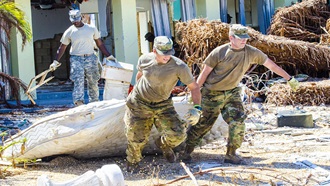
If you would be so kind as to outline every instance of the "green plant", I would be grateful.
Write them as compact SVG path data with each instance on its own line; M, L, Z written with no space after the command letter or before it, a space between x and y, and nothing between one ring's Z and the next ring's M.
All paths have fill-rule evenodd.
M16 28L19 33L21 34L22 38L22 50L27 41L31 41L32 39L32 31L29 24L26 20L25 13L19 8L18 8L17 4L11 1L4 0L0 0L0 14L1 22L0 27L1 31L5 31L4 32L9 41L10 40L11 32L12 28ZM8 52L8 46L6 41L0 38L0 43L3 44L7 52Z
M16 144L21 144L21 154L23 154L25 150L25 145L27 140L28 139L24 138L17 141L12 141L11 143L4 145L0 145L0 159L2 159L2 153L8 148ZM4 172L6 172L7 168L11 166L16 167L16 162L22 162L24 163L24 167L27 162L31 162L30 160L18 159L17 159L12 156L11 163L11 165L9 165L4 169L2 170L0 167L0 179L6 178L5 177ZM2 140L3 143L4 141L4 137L8 135L7 131L0 133L0 136Z

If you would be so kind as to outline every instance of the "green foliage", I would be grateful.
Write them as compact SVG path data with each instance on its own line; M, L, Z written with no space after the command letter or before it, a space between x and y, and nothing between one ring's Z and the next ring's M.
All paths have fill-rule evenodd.
M16 28L21 35L22 37L22 50L27 41L31 41L32 39L32 31L30 26L28 22L25 18L25 14L22 10L18 8L17 4L13 2L5 0L0 0L0 21L1 19L0 26L0 30L5 32L7 38L10 40L10 34L13 28ZM0 43L4 45L7 50L7 42L1 38L0 39Z
M21 154L23 154L25 150L25 145L27 140L28 139L24 138L17 141L13 141L10 143L3 146L4 145L0 145L0 159L2 159L2 153L8 148L14 145L18 144L22 144L21 147ZM34 161L23 159L19 159L12 157L12 159L11 166L12 166L15 167L16 167L16 162L20 162L24 163L24 168L25 166L25 164L29 162L33 162ZM0 179L4 179L5 177L4 171L5 173L7 169L10 166L8 166L3 169L0 168ZM1 133L0 134L1 139L2 137L2 142L4 141L3 138L9 134L7 132L3 132Z

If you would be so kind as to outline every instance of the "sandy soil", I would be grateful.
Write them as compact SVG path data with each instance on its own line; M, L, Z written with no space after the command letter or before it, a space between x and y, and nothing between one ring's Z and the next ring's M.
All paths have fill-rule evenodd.
M211 143L204 145L196 149L193 154L194 162L186 165L189 170L194 174L195 182L188 175L184 167L180 162L174 163L167 163L161 155L150 155L146 156L141 163L142 171L136 174L127 173L125 166L125 157L114 157L83 160L78 160L71 157L62 156L34 163L30 163L25 166L19 165L15 168L4 165L0 165L0 170L4 178L0 180L0 185L4 186L29 185L37 185L37 178L42 175L46 175L54 182L64 182L75 178L90 170L96 171L98 169L107 164L117 164L121 169L124 175L126 186L145 185L147 186L164 184L185 186L197 184L202 185L253 185L272 184L295 185L316 185L330 178L330 106L301 107L301 109L312 115L315 127L311 128L277 127L277 115L280 110L290 110L295 109L291 106L283 107L267 106L263 104L255 103L247 106L250 112L247 122L247 130L244 144L239 150L239 154L246 159L248 165L240 166L223 163L225 151L225 136L215 140ZM30 118L41 117L52 112L44 112L37 114L30 114ZM306 166L306 162L311 162Z

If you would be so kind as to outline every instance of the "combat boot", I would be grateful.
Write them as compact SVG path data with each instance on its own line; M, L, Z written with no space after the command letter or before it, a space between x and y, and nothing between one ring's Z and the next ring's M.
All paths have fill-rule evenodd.
M73 103L75 104L73 105L78 106L83 105L85 103L81 100L79 100Z
M194 148L193 146L186 145L185 149L183 155L182 153L181 161L185 163L191 163L192 161L191 153L193 152Z
M227 148L227 154L226 152L224 163L228 163L235 164L245 165L246 163L240 156L236 155L236 148L229 146Z
M175 153L181 153L182 154L185 149L185 145L186 146L184 142L182 143L178 146L174 147L173 150Z
M162 143L161 138L159 138L155 141L155 145L162 150L163 154L163 155L168 162L173 163L176 161L176 157L174 151L173 152L172 148L168 147L167 145Z
M134 174L139 172L140 170L140 168L139 163L132 163L128 161L127 162L126 167L126 171L130 173L133 173Z

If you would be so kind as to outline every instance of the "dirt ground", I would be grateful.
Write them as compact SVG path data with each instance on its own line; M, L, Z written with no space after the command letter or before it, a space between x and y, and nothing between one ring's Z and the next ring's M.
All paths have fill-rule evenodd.
M95 171L104 165L109 164L117 164L122 170L125 180L125 184L129 186L174 185L180 186L197 185L203 186L226 185L319 185L326 183L330 178L330 105L302 107L298 108L313 116L314 128L277 127L277 123L278 113L282 110L289 110L298 109L291 106L285 106L277 107L259 103L247 104L247 108L250 112L248 119L245 121L247 126L245 140L242 146L239 150L239 154L246 159L248 165L234 165L223 163L225 152L225 136L215 140L211 143L202 146L196 149L193 154L193 163L185 165L188 171L185 170L184 165L179 162L175 163L167 163L161 155L146 155L141 163L142 171L136 174L127 173L125 166L125 157L114 157L80 160L65 156L60 156L48 161L41 161L34 163L30 163L25 166L19 164L16 168L6 165L0 165L0 169L4 178L0 180L0 185L4 186L31 185L37 185L37 180L39 176L46 175L54 182L64 182L75 178L90 170ZM42 117L53 112L44 111L39 113L29 114L22 113L21 117L33 120L38 117ZM14 115L0 115L2 117L9 117ZM194 176L188 176L189 170Z

